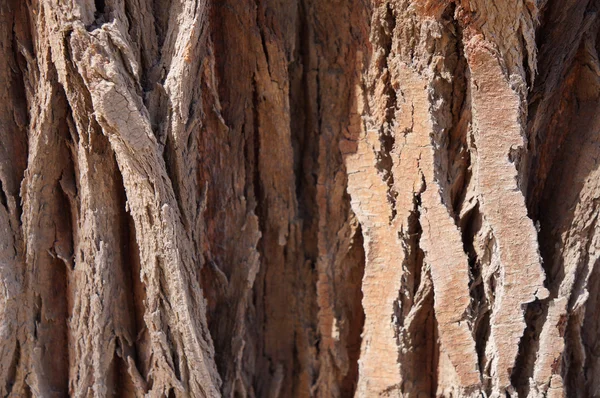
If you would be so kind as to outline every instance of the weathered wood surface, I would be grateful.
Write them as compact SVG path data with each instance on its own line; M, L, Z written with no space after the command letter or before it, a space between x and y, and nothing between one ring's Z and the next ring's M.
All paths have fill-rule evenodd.
M600 397L600 232L597 224L600 193L600 118L599 3L594 0L173 0L1 0L0 9L0 395L14 397L433 397Z

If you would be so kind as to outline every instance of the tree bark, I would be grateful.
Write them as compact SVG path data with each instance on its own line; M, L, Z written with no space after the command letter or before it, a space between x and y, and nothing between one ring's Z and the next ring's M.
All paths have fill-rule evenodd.
M599 0L1 0L0 7L0 395L12 397L481 397L600 397L600 228L597 224L600 199L600 33Z

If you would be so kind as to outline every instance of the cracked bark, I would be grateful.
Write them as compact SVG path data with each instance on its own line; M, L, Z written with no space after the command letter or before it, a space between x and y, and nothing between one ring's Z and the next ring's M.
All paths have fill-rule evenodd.
M307 397L438 396L587 397L600 395L599 272L598 187L600 68L598 2L594 0L541 1L431 0L176 0L4 0L0 10L0 394L11 397L173 397Z

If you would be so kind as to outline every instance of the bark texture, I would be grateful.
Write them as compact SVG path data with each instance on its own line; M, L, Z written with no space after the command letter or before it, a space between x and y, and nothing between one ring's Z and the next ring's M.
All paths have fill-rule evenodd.
M588 0L0 0L0 395L10 397L417 397L600 397L600 168L600 1Z

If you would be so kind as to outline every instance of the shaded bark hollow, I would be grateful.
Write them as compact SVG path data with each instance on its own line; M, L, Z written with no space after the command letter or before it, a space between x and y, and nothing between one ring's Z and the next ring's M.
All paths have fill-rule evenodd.
M600 397L600 228L597 223L600 203L600 3L595 0L17 0L0 1L0 395L8 397L569 397Z

